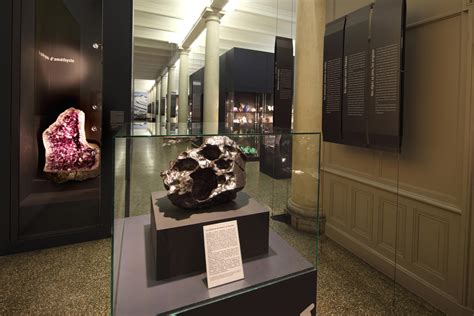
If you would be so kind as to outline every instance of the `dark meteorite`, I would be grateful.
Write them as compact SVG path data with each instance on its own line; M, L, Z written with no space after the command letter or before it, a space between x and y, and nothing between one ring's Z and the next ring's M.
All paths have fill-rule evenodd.
M216 136L208 138L200 147L188 150L180 154L175 161L172 161L168 170L162 172L161 175L165 187L168 192L168 197L176 206L188 209L197 208L202 208L230 201L236 198L236 193L244 188L246 179L245 172L245 157L234 141L225 136Z

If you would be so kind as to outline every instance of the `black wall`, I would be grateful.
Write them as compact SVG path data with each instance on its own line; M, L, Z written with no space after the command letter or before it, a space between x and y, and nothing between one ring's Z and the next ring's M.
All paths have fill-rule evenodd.
M189 88L190 86L190 93L192 105L191 112L192 110L192 123L202 123L203 115L203 103L204 81L204 68L202 68L191 74L190 79Z
M112 111L122 112L124 115L124 122L131 122L133 107L133 96L132 85L133 73L132 69L133 51L133 0L103 0L103 133L102 156L101 183L102 190L101 197L101 211L106 213L110 223L113 217L114 187L113 169L114 165L114 142L113 137L117 130L112 126L119 122L114 122ZM127 156L130 156L130 141L127 144ZM129 180L129 169L126 175ZM125 192L129 192L128 187Z
M226 68L222 78L226 78L228 81L226 86L227 90L232 91L263 93L273 93L273 54L265 52L239 48L234 48L229 55L225 54L228 58L226 64L230 71Z
M274 103L273 126L274 128L285 129L291 129L291 123L293 99L294 81L294 69L293 46L293 42L291 38L285 38L276 36L275 40L274 69L273 73L274 85Z
M13 0L2 0L0 3L0 40L4 47L0 51L0 94L3 100L3 104L0 108L0 133L5 141L2 149L0 152L0 185L0 252L5 251L9 245L10 235L10 165L10 141L6 141L10 139L11 124L12 84L12 26Z
M220 56L220 83L221 91L242 92L269 93L273 93L273 54L265 52L258 51L240 48L233 48Z

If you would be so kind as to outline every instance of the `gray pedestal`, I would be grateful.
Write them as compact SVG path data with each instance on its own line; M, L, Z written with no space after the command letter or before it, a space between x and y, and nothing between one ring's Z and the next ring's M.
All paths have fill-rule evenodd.
M166 196L165 191L151 193L151 239L157 272L156 277L158 281L178 276L204 272L205 268L203 233L203 226L224 221L237 220L242 258L245 260L257 256L263 255L268 252L269 224L269 209L243 192L239 192L234 201L212 207L200 212L183 210L173 205Z
M270 249L267 255L244 262L244 279L211 289L206 288L206 273L164 281L156 281L150 236L150 224L149 217L145 215L125 219L120 262L120 270L114 282L117 288L113 306L115 315L155 315L175 313L185 315L298 315L309 306L316 303L316 272L313 266L276 234L270 230L269 241Z

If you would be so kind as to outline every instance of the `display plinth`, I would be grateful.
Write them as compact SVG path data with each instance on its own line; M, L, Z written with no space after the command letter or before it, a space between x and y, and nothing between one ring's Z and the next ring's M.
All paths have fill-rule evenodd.
M263 142L260 147L260 171L275 179L287 179L291 178L292 152L292 139L286 135L266 135Z
M156 280L162 280L187 274L205 272L204 242L203 237L203 226L226 221L237 220L242 258L246 259L266 254L268 253L269 237L269 209L252 198L244 192L238 192L236 200L199 211L186 210L173 205L166 195L165 191L151 193L151 232L150 236L155 260Z
M275 233L270 230L269 239L269 254L244 262L245 279L211 289L206 288L205 273L166 281L156 281L154 273L153 250L150 241L149 218L145 215L124 219L123 242L120 261L120 271L117 281L118 285L113 312L114 315L160 315L164 314L193 315L298 315L309 306L316 303L316 272L312 264L304 258Z

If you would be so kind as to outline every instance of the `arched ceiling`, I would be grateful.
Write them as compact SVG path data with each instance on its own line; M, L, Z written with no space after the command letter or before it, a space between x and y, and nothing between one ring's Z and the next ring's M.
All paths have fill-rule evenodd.
M178 46L197 20L205 7L211 4L211 0L135 0L134 33L134 76L136 84L135 90L149 88L152 81L140 81L145 80L155 80L168 65L171 59L176 53ZM225 14L221 21L220 36L220 48L221 54L234 47L239 47L264 51L273 52L275 35L295 38L295 30L294 23L296 15L296 0L230 0L229 5L224 8ZM204 66L205 38L204 30L191 47L189 59L190 74Z

